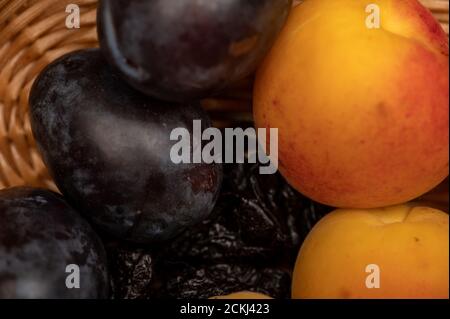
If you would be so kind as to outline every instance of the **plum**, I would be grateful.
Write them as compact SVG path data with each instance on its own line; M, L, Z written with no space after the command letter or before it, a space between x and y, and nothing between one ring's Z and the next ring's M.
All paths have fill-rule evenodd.
M68 200L100 228L117 237L137 243L161 242L176 235L186 228L196 224L209 216L217 199L222 179L222 166L218 164L175 164L170 157L170 151L176 142L169 140L173 129L184 128L192 134L194 120L201 120L203 130L210 126L211 121L198 102L180 104L163 102L148 97L130 87L106 61L98 49L89 49L64 56L47 67L38 78L33 86L30 97L30 113L32 128L39 149L50 172L59 188Z
M47 190L19 187L0 191L0 299L9 298L65 299L70 298L107 298L109 289L106 256L103 245L91 227L60 195ZM67 266L76 265L79 271L79 288L68 288L66 281L74 271L67 272Z
M181 101L207 96L252 73L273 44L287 17L293 0L107 0L101 0L98 14L98 28L101 47L109 59L123 74L129 83L146 94L170 101Z

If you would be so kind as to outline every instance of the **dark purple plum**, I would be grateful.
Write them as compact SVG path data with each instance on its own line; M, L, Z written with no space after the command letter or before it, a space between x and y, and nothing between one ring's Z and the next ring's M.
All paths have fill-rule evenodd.
M251 74L269 50L285 21L291 8L292 0L105 0L101 0L98 12L98 23L99 37L102 49L111 61L123 74L129 83L146 94L170 101L181 101L203 97L222 89L232 83Z
M31 298L35 299L102 298L108 298L108 280L106 254L103 245L88 223L72 208L65 201L60 195L46 190L20 187L0 191L0 299L26 299ZM66 273L66 268L69 264L79 266L79 288L69 289L66 285L66 280L70 274L76 274L73 269Z
M222 179L222 166L217 164L174 164L170 158L170 150L176 142L170 140L171 130L177 128L185 128L192 136L193 120L201 120L203 130L210 126L210 119L197 102L180 104L168 103L152 99L133 89L123 81L117 71L111 68L96 48L66 55L46 68L36 81L30 94L30 114L33 132L44 160L58 187L68 200L102 229L117 237L139 243L160 242L168 239L209 216L217 199Z

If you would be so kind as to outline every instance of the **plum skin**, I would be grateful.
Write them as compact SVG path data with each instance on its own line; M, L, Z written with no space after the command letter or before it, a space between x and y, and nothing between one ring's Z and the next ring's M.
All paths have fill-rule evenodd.
M98 49L91 49L66 55L53 63L44 70L34 84L30 96L30 114L32 129L39 149L49 170L59 189L72 204L103 230L119 238L138 243L160 242L171 238L186 228L196 224L209 216L217 199L222 179L222 166L218 164L174 164L170 159L170 149L176 142L170 140L170 133L173 128L186 128L192 133L193 119L202 120L203 129L210 126L210 119L197 102L186 104L167 103L151 99L128 86L116 71L108 65Z
M286 20L292 4L292 0L170 0L102 0L99 7L97 21L100 45L110 62L122 72L128 82L136 88L151 96L170 101L204 98L253 73L272 45Z
M0 298L72 299L102 299L108 297L108 278L106 254L102 243L90 226L60 195L47 190L37 189L26 187L19 187L0 191ZM67 289L66 284L66 279L69 274L65 272L67 266L73 264L78 265L80 269L80 289Z

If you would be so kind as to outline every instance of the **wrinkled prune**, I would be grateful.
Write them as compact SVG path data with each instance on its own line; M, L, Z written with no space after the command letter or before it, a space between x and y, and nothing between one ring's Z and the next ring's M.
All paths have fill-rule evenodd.
M111 284L113 292L113 297L117 299L145 299L149 294L149 288L153 279L153 257L149 252L143 249L114 241L109 241L106 247L108 254L108 258L110 262L111 276Z
M177 263L173 264L165 263L162 273L155 272L155 277L163 282L158 289L153 291L153 297L162 298L195 299L204 299L216 296L231 294L237 291L250 291L262 293L272 297L282 299L289 298L290 294L291 277L289 272L281 268L275 268L260 266L256 266L245 264L224 264L204 265L194 266L190 264L182 263Z
M204 97L217 90L252 73L270 48L283 25L290 11L292 0L216 0L210 1L188 0L101 0L98 12L98 23L99 37L102 49L113 63L133 86L150 95L166 100L182 101L188 99Z
M271 175L260 175L258 164L230 164L224 166L224 179L222 191L214 211L209 219L194 227L187 229L184 233L165 245L142 248L120 245L119 255L119 262L113 266L117 269L113 274L119 273L120 280L115 280L117 295L132 298L207 298L224 295L240 291L251 291L263 293L275 298L286 298L290 297L291 274L299 247L309 231L319 219L329 212L332 208L317 204L299 194L290 187L279 174ZM152 259L152 269L146 266L136 269L137 261ZM140 269L145 269L142 274L147 273L145 283L139 283Z
M102 243L86 221L81 218L64 200L60 195L44 190L23 187L0 191L0 298L31 298L44 299L89 298L107 298L109 289L106 256ZM67 280L75 286L67 286ZM68 277L73 274L73 281ZM77 282L79 278L79 287Z
M223 299L227 300L242 299L272 299L271 297L260 293L258 293L247 291L241 291L233 293L227 295L215 296L209 299Z
M331 208L315 203L301 195L291 188L278 173L274 175L259 175L258 164L234 164L224 166L225 172L221 195L211 218L198 225L187 230L170 244L167 249L167 254L172 260L213 261L254 261L263 260L278 261L285 258L290 265L294 262L300 246L309 231Z
M182 105L154 100L147 97L128 86L114 69L109 66L98 50L93 49L72 53L61 58L46 68L36 81L32 89L30 99L30 115L34 135L45 162L58 187L66 197L98 226L116 236L131 241L143 243L166 240L208 217L213 208L218 195L222 179L222 167L218 164L175 164L171 161L170 151L175 142L169 140L173 129L186 129L192 136L193 120L201 120L203 130L210 126L210 119L197 102Z

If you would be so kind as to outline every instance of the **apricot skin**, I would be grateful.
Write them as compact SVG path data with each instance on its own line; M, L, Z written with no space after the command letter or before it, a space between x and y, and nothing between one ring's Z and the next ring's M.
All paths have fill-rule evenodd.
M254 115L257 128L279 128L279 149L280 171L291 185L310 198L330 206L350 208L375 208L404 203L429 191L448 176L449 144L449 107L448 38L430 13L417 0L376 0L369 2L380 6L381 29L367 29L366 0L307 0L293 10L280 36L258 72L254 92Z
M328 215L317 224L304 243L297 259L293 277L292 298L362 298L366 299L379 298L449 298L449 216L445 213L435 209L407 204L380 209L364 210L337 210ZM369 289L366 285L366 280L370 273L366 273L366 266L376 264L380 271L380 289Z

